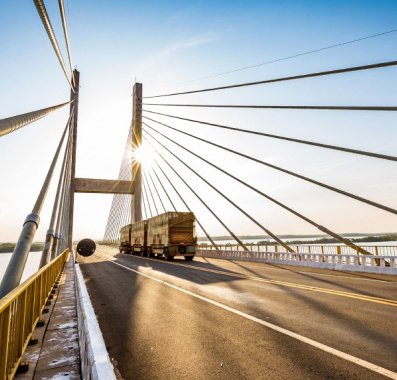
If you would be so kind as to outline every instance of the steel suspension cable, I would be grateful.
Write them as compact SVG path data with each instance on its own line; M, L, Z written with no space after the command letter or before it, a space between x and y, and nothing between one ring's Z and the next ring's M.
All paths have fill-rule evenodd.
M70 68L72 75L72 79L74 85L74 80L72 64L70 49L69 39L68 36L66 20L64 6L63 0L58 0L60 12L61 17L62 21L63 28L65 40L67 51Z
M0 137L1 137L23 127L47 115L52 112L69 104L73 102L73 100L71 101L54 106L14 116L6 118L0 120Z
M346 239L323 226L322 226L301 214L280 202L259 190L238 178L233 175L210 162L206 160L200 156L194 153L189 151L191 153L205 162L222 172L230 177L261 195L267 199L283 208L319 229L321 231L327 234L346 245L355 248L360 252L367 255L373 255L366 251L361 248L355 245L350 240Z
M188 205L184 199L176 188L172 182L163 170L157 161L154 159L155 163L176 193L187 209L191 212L192 212L191 208ZM218 246L215 243L211 237L207 232L206 230L200 222L196 215L195 218L198 224L206 236L207 238L215 248L217 250L219 250ZM153 166L153 170L155 174L162 186L168 197L170 197L169 196L164 187L155 170ZM170 198L169 199L170 201L173 206L175 211L176 211L176 209ZM152 149L154 149L153 146Z
M112 242L118 241L119 235L119 225L125 225L130 223L131 211L131 195L114 194L104 234L103 241ZM118 179L130 181L132 176L131 167L132 123L130 123L130 127L128 133L125 145L124 152L119 171ZM119 210L123 210L123 214L121 216Z
M240 240L218 216L207 204L193 189L183 178L161 154L151 143L146 137L146 140L152 147L155 151L170 168L181 180L192 192L201 202L211 213L220 223L230 234L238 244L242 246L244 250L248 251L247 247Z
M220 73L208 76L186 81L177 83L175 84L180 84L192 82L200 80L207 79L233 73L255 68L266 65L283 61L303 56L330 49L337 47L346 45L365 40L384 35L392 33L397 32L397 28L392 30L388 31L356 39L320 48L289 56L257 64Z
M145 194L142 194L142 203L144 208L145 220L149 219L148 218L148 216L145 203Z
M68 75L64 62L59 46L57 41L50 21L44 4L43 0L34 0L34 3L50 40L56 54L58 58L60 64L64 72L66 78L70 86L73 93L75 93L74 87L71 82ZM73 70L72 73L73 76Z
M165 213L166 211L166 209L162 200L158 191L157 186L156 186L154 181L149 171L147 173L153 185L159 199L162 206L164 210Z
M175 212L177 211L175 206L171 198L165 188L161 180L157 174L157 173L154 167L152 169L160 184L167 197L173 208Z
M59 204L57 217L56 226L54 233L54 241L51 250L50 260L52 260L56 257L60 250L60 246L62 245L62 239L64 232L64 227L65 219L69 220L68 219L69 210L71 178L72 158L72 141L74 137L72 132L70 148L69 148L66 166L66 171L65 175L63 179L60 204Z
M48 230L47 231L46 238L39 265L39 269L46 265L49 262L51 250L54 238L54 232L56 217L59 206L62 184L62 182L66 174L66 166L68 158L71 141L71 134L69 129L69 135L68 140L64 154L64 156L58 182L51 218Z
M142 181L142 182L144 193L146 200L147 203L149 208L151 218L152 216L153 218L153 215L150 204L149 199L147 193L145 182L146 181Z
M156 210L157 215L159 215L159 214L155 200L149 183L145 172L143 171L142 171L146 185L150 193L152 201Z
M44 204L55 168L69 125L71 119L69 118L48 171L39 194L31 212L26 218L17 243L15 247L0 285L0 298L2 298L20 284L21 279L35 234L39 225L40 217L40 213Z
M242 83L233 85L216 87L196 90L152 96L143 97L143 99L174 96L190 94L221 90L244 87L258 85L301 79L331 75L365 70L381 68L393 66L397 65L397 61L388 61L390 62L385 62L374 64L339 69L320 72L306 74L293 76L253 82Z
M204 178L196 171L187 164L172 152L147 131L145 131L148 135L172 155L179 161L193 172L197 176L215 191L219 194L248 218L264 231L289 252L294 252L290 247L269 230L261 224L254 218L246 212L234 202L208 181ZM148 126L145 122L144 125Z
M271 164L236 151L232 149L227 148L220 145L198 137L194 135L187 133L175 128L149 118L145 117L146 118L166 127L206 143L242 157L279 171L280 171L308 182L327 189L343 195L359 201L372 206L397 215L397 210L377 203L367 199L339 189L296 173ZM153 129L152 127L148 126L148 127Z
M210 104L212 105L204 104L178 104L156 103L143 103L143 105L150 106L184 107L209 108L228 108L251 109L280 109L303 110L331 110L354 111L397 111L397 107L385 106L387 107L377 106L301 106L279 105L228 105Z
M165 114L147 110L142 111L159 115L181 120L212 126L224 129L242 132L276 139L319 147L334 150L360 155L393 161L397 161L397 157L359 150L337 146L314 142L312 141L296 139L277 135L243 129L228 126L196 120ZM144 116L142 116L148 119L154 121L154 120Z
M75 112L71 112L69 119L65 128L57 149L53 159L49 170L47 175L45 179L41 190L31 213L39 215L41 211L44 204L45 199L49 189L49 187L53 174L63 143L68 130L72 119Z

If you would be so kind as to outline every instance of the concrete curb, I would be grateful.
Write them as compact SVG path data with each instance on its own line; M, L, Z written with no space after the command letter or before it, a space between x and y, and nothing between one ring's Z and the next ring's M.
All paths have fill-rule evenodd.
M107 352L105 344L94 310L92 306L82 273L78 264L75 264L76 291L77 305L78 326L80 342L80 347L82 374L83 379L91 379L98 380L102 379L111 380L116 380L116 376Z

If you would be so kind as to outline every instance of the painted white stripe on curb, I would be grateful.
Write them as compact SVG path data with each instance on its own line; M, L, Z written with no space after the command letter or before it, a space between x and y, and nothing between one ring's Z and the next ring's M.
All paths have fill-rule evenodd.
M257 318L233 308L187 290L144 273L138 271L119 263L113 261L101 255L101 257L114 264L122 267L137 274L141 275L163 284L181 292L233 313L247 319L257 323L307 344L338 357L385 376L395 380L397 380L397 373L391 371L343 352L313 340L305 337L293 332Z

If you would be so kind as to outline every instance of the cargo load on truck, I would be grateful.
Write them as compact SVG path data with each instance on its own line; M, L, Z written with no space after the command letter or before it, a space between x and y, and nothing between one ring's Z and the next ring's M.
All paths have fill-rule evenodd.
M148 257L161 256L168 260L172 260L176 256L183 256L187 260L192 260L196 252L196 248L197 240L195 230L195 217L193 212L167 212L151 218L123 227L120 233L120 253L129 253L145 255Z

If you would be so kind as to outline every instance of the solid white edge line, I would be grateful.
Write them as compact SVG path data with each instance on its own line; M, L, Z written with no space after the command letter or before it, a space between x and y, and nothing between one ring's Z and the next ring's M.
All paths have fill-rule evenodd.
M228 311L247 319L267 327L273 330L293 338L326 352L378 373L392 379L397 380L397 373L391 371L343 352L303 336L255 317L205 297L184 289L172 284L133 269L102 256L106 260L114 264L122 267L133 272L151 279L179 291L196 298Z

